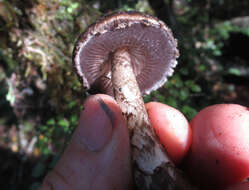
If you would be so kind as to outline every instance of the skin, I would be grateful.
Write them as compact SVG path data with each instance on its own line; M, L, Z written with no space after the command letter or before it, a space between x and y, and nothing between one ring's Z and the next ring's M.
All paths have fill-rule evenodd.
M174 108L164 104L156 102L151 102L146 105L147 112L150 117L150 121L156 133L159 138L161 143L163 144L167 151L170 157L175 164L180 164L184 157L187 153L190 147L192 140L192 131L188 122L184 115L181 112Z
M235 104L218 104L216 105L210 106L202 110L194 117L190 123L193 135L191 148L188 155L187 164L190 176L197 182L201 184L202 188L209 186L218 186L222 187L240 182L246 179L249 175L249 131L249 111L247 107Z
M133 185L130 158L129 136L126 121L123 117L120 109L115 100L111 97L106 95L99 94L90 97L85 101L83 110L81 114L78 127L77 127L67 148L54 169L46 176L40 189L41 190L81 190L82 188L88 190L123 190L132 189ZM158 121L152 126L155 128L162 125L166 122L164 115L173 111L167 106L152 103L147 105L146 106L150 120ZM179 111L176 110L175 114L178 115ZM161 116L158 112L164 113ZM234 190L232 186L229 190ZM170 120L168 121L170 125Z
M61 158L54 169L46 177L40 190L81 190L83 186L85 189L97 190L99 189L104 190L121 189L119 190L131 189L132 184L129 141L128 130L126 127L126 122L117 103L111 97L104 95L97 95L89 97L85 102L83 110L80 117L79 124L72 137L72 139Z
M249 182L244 182L242 183L236 184L226 188L225 190L248 190L249 188Z

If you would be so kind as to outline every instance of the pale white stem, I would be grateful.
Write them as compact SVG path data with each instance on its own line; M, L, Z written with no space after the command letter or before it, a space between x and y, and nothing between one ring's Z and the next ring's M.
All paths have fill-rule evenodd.
M139 189L147 190L152 189L166 189L170 190L183 189L192 189L185 181L174 166L167 154L159 142L151 126L140 91L138 84L131 65L131 60L129 52L126 48L122 48L115 51L111 57L112 65L112 83L114 91L114 96L127 120L131 140L132 156L132 160L134 168L134 175L138 190Z

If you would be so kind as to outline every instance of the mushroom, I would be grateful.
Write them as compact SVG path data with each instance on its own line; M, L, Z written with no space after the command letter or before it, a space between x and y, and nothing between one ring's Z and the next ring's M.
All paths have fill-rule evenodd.
M79 38L75 45L73 53L73 62L77 73L84 87L92 92L99 92L108 94L114 96L127 120L131 141L132 159L134 170L134 177L138 189L169 189L191 189L181 174L176 168L159 142L151 126L145 107L142 96L148 94L162 86L166 81L168 76L173 75L173 69L177 63L176 59L178 56L177 44L170 29L161 21L154 17L136 12L120 12L107 15L88 28Z

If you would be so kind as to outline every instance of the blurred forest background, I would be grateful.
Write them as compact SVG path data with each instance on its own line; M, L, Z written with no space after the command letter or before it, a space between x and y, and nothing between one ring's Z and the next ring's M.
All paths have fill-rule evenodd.
M236 1L232 0L0 0L0 153L0 185L1 189L15 190L26 189L34 190L38 188L45 174L54 166L67 143L77 123L82 104L86 96L72 68L71 56L74 44L78 36L82 32L99 17L105 13L115 10L136 10L156 16L165 22L172 30L178 41L180 53L179 63L174 74L162 88L145 97L145 101L158 101L168 104L181 110L189 120L201 109L212 104L228 102L249 106L249 0Z

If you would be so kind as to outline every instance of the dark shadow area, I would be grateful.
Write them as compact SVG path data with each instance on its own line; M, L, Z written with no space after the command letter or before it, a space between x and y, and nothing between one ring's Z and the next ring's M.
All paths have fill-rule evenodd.
M248 67L249 61L249 55L248 51L249 45L249 36L246 35L242 33L236 32L232 32L234 33L230 33L230 36L228 40L226 40L222 49L222 55L221 60L222 64L227 72L223 74L223 79L225 83L234 85L234 98L232 98L227 102L240 104L245 106L249 106L249 71ZM232 69L234 69L239 73L232 73L228 71Z
M176 26L175 16L174 15L172 7L173 5L173 1L171 0L169 0L167 4L166 1L162 0L149 0L149 3L152 8L155 12L155 15L160 19L164 21L170 27L174 30Z
M45 176L41 176L40 178L35 178L32 176L32 172L34 168L37 164L39 160L38 158L26 158L25 155L22 155L18 153L13 152L9 149L5 149L1 147L0 150L0 164L1 162L0 171L0 184L1 190L26 190L31 188L31 185L41 181L41 179Z
M224 19L229 19L234 17L247 16L249 12L249 1L247 0L233 1L235 0L227 0L225 1L210 1L210 14L213 18ZM206 0L204 1L208 2Z
M109 1L103 0L98 1L100 2L100 8L99 10L105 13L119 9L125 6L132 7L134 7L138 0L107 0Z
M8 3L4 2L5 3L5 7L7 7L9 13L13 18L15 21L16 22L12 24L18 24L18 27L21 29L28 29L32 28L32 25L30 20L30 16L28 12L25 10L30 9L33 7L37 4L37 2L36 0L32 1L28 0L21 0L23 1L17 0L9 0Z
M226 82L233 83L239 85L243 85L248 86L249 75L249 71L246 67L248 66L249 62L249 55L248 51L249 45L249 36L245 35L242 33L236 33L234 32L230 34L229 40L226 40L224 45L222 49L223 54L222 55L223 64L225 67L232 68L236 68L241 71L241 75L227 74L225 74L224 79Z
M230 33L230 35L229 40L225 41L225 42L224 46L222 50L223 54L222 56L229 59L234 59L239 57L239 58L243 60L249 64L249 55L248 51L249 47L249 36L246 35L242 33L238 33L232 32L234 33Z

